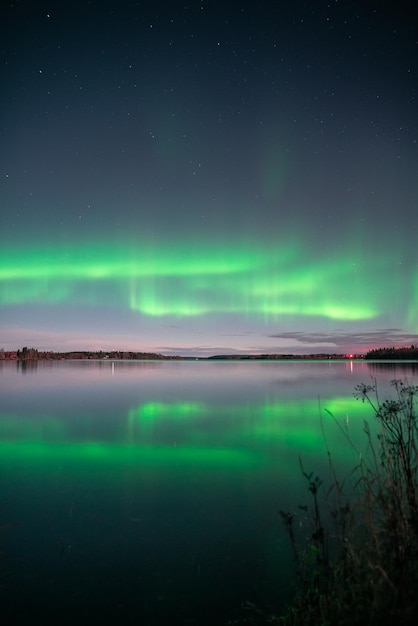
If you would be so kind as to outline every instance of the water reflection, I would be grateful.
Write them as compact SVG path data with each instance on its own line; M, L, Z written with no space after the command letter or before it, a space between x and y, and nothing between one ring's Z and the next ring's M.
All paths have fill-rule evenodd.
M237 362L40 362L33 370L12 364L0 364L0 496L8 520L21 525L4 537L2 548L7 554L0 583L4 599L26 609L25 619L55 615L79 620L112 618L119 623L184 624L186 620L222 624L245 599L271 606L289 593L290 552L276 511L306 502L305 485L301 478L298 458L326 479L328 469L327 446L342 471L349 471L358 460L344 438L345 428L362 451L364 419L373 419L365 405L353 398L354 385L377 378L383 394L392 378L414 377L417 369L409 364L387 368L367 363Z
M363 434L363 420L374 421L367 406L353 398L355 384L373 382L377 377L381 397L388 393L391 379L404 376L414 377L417 364L391 364L356 362L216 362L40 362L30 375L14 363L2 364L0 371L1 402L0 415L0 442L3 458L37 459L57 457L102 459L122 467L127 462L158 467L194 464L202 469L210 467L258 468L273 474L298 475L298 455L321 468L325 463L327 449L332 451L336 461L343 466L352 462L353 447L347 446L346 432L360 455L368 444Z
M416 377L418 370L418 362L388 361L370 361L369 366L370 372L379 377L384 372L386 376L389 373L393 374L393 378L401 378L413 376Z

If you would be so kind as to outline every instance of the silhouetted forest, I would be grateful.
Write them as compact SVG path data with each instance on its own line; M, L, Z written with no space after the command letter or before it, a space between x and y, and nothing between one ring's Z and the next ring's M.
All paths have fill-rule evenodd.
M398 348L392 347L384 347L368 351L365 356L365 359L374 360L418 360L418 346L412 345L409 347Z

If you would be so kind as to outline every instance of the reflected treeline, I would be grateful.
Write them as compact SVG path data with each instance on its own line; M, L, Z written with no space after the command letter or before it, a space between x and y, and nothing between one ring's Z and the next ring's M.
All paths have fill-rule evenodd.
M393 378L399 378L407 374L416 374L418 371L418 362L405 361L405 362L396 360L394 361L369 361L367 364L369 369L377 373L382 372L392 372L397 375Z
M16 361L16 367L17 371L23 374L32 373L33 373L37 370L38 366L38 361L36 360L22 360L20 361Z
M39 370L43 371L48 368L55 368L59 367L72 368L84 368L93 371L112 371L110 372L133 370L131 369L144 370L153 370L163 367L163 362L158 360L152 361L144 361L136 360L128 361L96 360L92 361L88 360L55 360L47 361L34 359L32 360L0 360L0 369L12 368L16 371L23 374L33 373Z
M130 361L96 360L92 361L84 360L69 360L65 362L65 367L71 367L79 369L83 368L91 370L110 371L114 372L119 371L125 371L134 369L141 370L154 370L162 367L163 363L157 360L153 361L143 360L145 361L135 360ZM58 362L58 367L61 362Z

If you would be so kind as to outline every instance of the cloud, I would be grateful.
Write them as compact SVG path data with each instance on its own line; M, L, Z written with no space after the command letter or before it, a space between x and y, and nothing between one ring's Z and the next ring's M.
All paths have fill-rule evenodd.
M251 349L243 349L221 346L213 346L195 345L187 347L179 346L158 346L155 348L155 352L169 356L196 356L203 358L216 355L236 355L249 354L254 351ZM263 352L262 348L258 352L259 353Z
M339 351L355 351L364 352L374 348L389 346L393 346L400 347L405 345L418 344L418 334L404 332L402 329L394 328L389 328L362 332L347 332L337 331L330 333L297 331L276 333L268 335L271 338L282 341L295 341L295 350L301 351L314 346L329 351L332 347Z

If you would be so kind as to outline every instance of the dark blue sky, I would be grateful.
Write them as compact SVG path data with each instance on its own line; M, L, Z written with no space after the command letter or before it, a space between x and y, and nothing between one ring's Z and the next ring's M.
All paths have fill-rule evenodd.
M417 87L418 34L414 17L406 2L337 1L286 2L84 2L63 0L59 2L10 2L1 9L0 246L0 347L143 349L169 353L362 351L377 345L399 345L417 342L418 268L416 249L418 216Z

